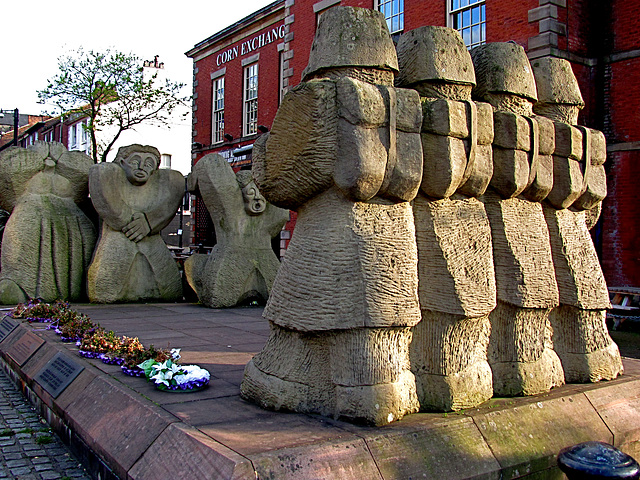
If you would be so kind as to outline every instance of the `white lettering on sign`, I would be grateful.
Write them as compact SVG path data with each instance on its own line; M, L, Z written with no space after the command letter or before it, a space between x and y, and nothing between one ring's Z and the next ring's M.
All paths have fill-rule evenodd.
M240 55L243 56L271 43L277 40L284 38L285 34L285 25L273 28L242 43L238 47L237 45L218 54L216 60L217 65L219 66L236 58Z

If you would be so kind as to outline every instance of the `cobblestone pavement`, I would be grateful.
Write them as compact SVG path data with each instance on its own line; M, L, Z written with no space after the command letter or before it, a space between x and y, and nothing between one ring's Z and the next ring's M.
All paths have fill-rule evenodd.
M90 478L76 459L55 433L51 432L47 424L38 414L35 409L24 397L2 370L0 370L0 479L41 480L72 480L90 480Z

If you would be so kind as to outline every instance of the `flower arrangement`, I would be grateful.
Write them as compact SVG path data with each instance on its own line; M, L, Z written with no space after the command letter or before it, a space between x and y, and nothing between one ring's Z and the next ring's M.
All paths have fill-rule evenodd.
M61 319L58 322L55 331L61 336L61 340L67 342L82 340L85 336L90 336L100 327L96 325L90 320L88 316L74 312L74 315L68 315L69 318Z
M189 365L183 366L178 363L180 358L179 349L171 349L171 358L161 362L149 359L138 366L144 370L146 378L150 381L153 381L156 387L161 390L189 392L197 391L206 387L209 383L210 379L210 375L208 371L196 365Z
M157 349L152 345L146 349L144 347L141 349L133 348L131 352L124 356L124 361L120 369L126 374L132 376L145 376L145 371L139 366L140 364L150 360L160 363L170 358L170 352L165 349Z
M70 310L69 302L64 302L59 300L52 304L45 303L38 299L31 299L25 303L18 304L11 312L11 317L18 319L25 319L31 322L56 322L62 315Z
M99 327L90 335L86 335L80 340L77 343L80 355L87 358L101 358L105 363L118 364L118 358L115 354L121 345L122 339L116 335L113 331L106 331L103 327Z
M53 304L31 299L27 302L16 306L10 314L13 318L26 320L30 322L50 322L50 327L66 342L75 341L79 349L79 355L88 358L99 358L106 363L120 365L123 373L132 376L144 376L155 384L156 388L163 390L188 392L203 389L210 383L210 372L196 365L180 365L180 349L169 350L153 347L145 348L137 337L119 337L112 331L107 331L102 327L92 322L88 316L72 310L67 302L57 301Z

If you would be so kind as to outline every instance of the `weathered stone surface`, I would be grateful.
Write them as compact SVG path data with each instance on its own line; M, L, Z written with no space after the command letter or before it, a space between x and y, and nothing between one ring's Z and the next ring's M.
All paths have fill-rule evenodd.
M563 59L547 57L536 59L531 63L535 78L538 97L538 101L534 106L534 111L538 114L569 124L577 124L578 111L585 105L576 79L574 75L569 62Z
M177 479L216 478L234 480L244 480L255 476L253 467L248 459L203 434L199 431L181 424L173 424L168 426L128 472L128 478L135 480L155 480L161 478L173 478Z
M185 272L187 279L202 303L212 308L231 307L251 298L266 302L280 263L271 246L271 239L277 235L288 218L289 212L268 203L258 190L249 172L241 171L236 174L224 158L216 154L209 154L198 161L189 177L189 190L201 194L215 227L217 243L210 254L195 254L185 261ZM258 147L256 154L260 155Z
M411 326L416 324L420 317L417 299L417 254L415 244L413 215L410 205L405 202L394 204L349 201L334 188L308 202L298 210L296 230L276 278L264 316L278 325L302 331L316 331L364 327Z
M329 188L333 183L334 162L337 155L337 127L338 121L335 82L306 82L298 85L286 95L286 99L280 106L266 142L266 147L274 158L278 158L279 162L266 162L263 155L253 160L253 175L261 193L274 205L295 210L307 200ZM300 136L298 132L307 132Z
M413 330L413 338L411 346L411 366L416 378L416 386L422 410L448 411L466 409L480 404L493 396L491 369L487 360L487 349L489 341L490 325L487 315L473 318L422 309L422 320Z
M338 478L345 480L359 480L363 478L375 480L382 480L382 477L374 459L365 441L361 439L350 439L343 440L338 439L318 446L311 456L304 447L295 447L279 451L277 457L267 452L249 456L255 467L257 478L291 480L305 479Z
M561 359L567 382L596 382L603 379L613 379L622 372L622 364L617 346L610 338L605 323L605 309L609 307L608 289L588 229L588 222L594 222L599 213L600 203L606 194L606 178L602 164L606 157L606 146L603 133L575 125L577 121L577 113L583 105L577 82L568 61L556 58L550 58L533 65L537 83L544 94L543 105L539 112L555 120L554 186L548 198L549 205L544 206L545 219L549 228L555 273L558 282L560 306L552 311L550 317L554 332L554 348Z
M176 263L159 234L174 216L184 194L184 179L179 172L172 170L158 170L160 159L159 151L153 147L137 145L120 148L113 163L103 163L92 166L89 175L89 187L92 203L103 220L101 235L89 269L88 278L88 291L91 302L104 303L150 300L174 301L182 297L181 279Z
M4 229L2 247L2 272L0 276L0 303L11 304L22 302L29 298L39 298L51 302L57 299L79 300L85 297L86 270L90 261L96 239L95 228L77 204L87 199L87 180L89 169L93 163L90 157L80 152L68 152L62 144L56 143L37 142L28 148L11 147L0 154L0 207L12 213Z
M549 203L556 208L561 209L568 208L582 195L584 183L582 168L578 161L569 158L553 155L553 186L547 198Z
M558 210L545 204L543 208L550 235L555 273L559 291L559 300L561 304L589 310L596 309L606 309L610 307L608 290L601 267L586 224L584 211L574 212L566 209Z
M492 371L494 393L502 395L529 395L544 392L564 381L561 363L552 348L548 315L551 308L558 306L558 288L554 274L549 234L540 202L551 190L549 156L552 152L551 139L540 140L540 125L532 115L533 105L537 98L535 82L530 65L523 48L513 42L483 45L471 51L476 71L477 84L473 94L494 106L494 176L491 181L491 190L483 198L491 228L497 291L498 307L490 314L491 328L488 356ZM542 132L548 131L551 125L543 121ZM539 154L541 144L544 153L541 158Z
M338 9L329 9L320 16L317 31L322 31L321 35L316 34L312 45L308 64L302 75L302 80L306 81L321 71L354 66L374 68L384 70L398 71L398 64L394 46L387 27L385 19L381 12L368 9L360 9L349 7Z
M597 382L601 380L611 380L623 373L623 369L618 348L609 335L605 324L606 316L606 310L589 310L568 305L562 305L552 310L550 320L554 333L554 348L562 362L566 381L572 383L582 383Z
M365 437L367 444L384 478L424 478L456 480L458 479L497 480L499 465L482 435L470 417L449 417L412 430L410 427L398 435L390 432L374 432Z
M439 82L451 84L475 85L475 75L473 66L464 43L460 41L460 34L452 28L429 26L423 26L408 32L400 38L397 48L400 71L397 81L398 86L413 88L417 84L425 82ZM440 54L441 50L445 50L447 54Z
M418 270L419 274L419 296L421 308L434 311L471 317L480 317L488 314L496 306L496 291L491 242L491 231L483 204L474 198L452 198L431 202L421 195L412 202L416 224L416 237L419 254Z
M513 42L495 42L478 46L470 51L474 66L477 84L472 93L480 99L491 99L492 105L495 98L491 94L505 94L520 97L532 102L537 101L537 91L534 77L523 47Z
M611 443L613 439L611 433L591 404L583 394L553 399L542 399L538 402L497 411L483 412L472 417L502 468L502 478L517 478L543 471L556 464L557 453L566 446L590 440L596 440ZM539 478L549 478L543 475Z
M578 210L591 210L602 202L607 194L607 189L606 172L604 166L600 165L592 165L587 176L583 179L583 183L586 183L586 190L583 186L584 193L570 206Z
M496 275L497 298L510 304L528 308L548 308L558 305L558 291L553 266L548 230L544 217L541 204L532 202L519 198L501 200L493 193L488 192L483 199L491 227L494 263Z
M496 306L496 294L491 245L491 233L483 204L473 197L484 193L493 174L491 143L493 139L493 111L489 104L471 102L452 86L458 84L474 85L472 61L458 32L443 27L424 27L404 34L399 41L400 83L409 85L420 93L424 116L421 135L424 163L421 192L413 203L418 251L419 295L423 320L415 327L411 350L411 368L416 377L418 396L422 410L457 410L478 405L492 396L491 373L486 356L489 333L488 313ZM434 72L432 65L440 65Z
M451 196L458 188L463 178L467 163L467 157L463 140L450 136L442 136L422 132L421 137L424 158L423 179L420 189L428 196L435 198L446 198Z
M417 93L394 88L392 71L397 70L397 59L383 16L378 12L337 6L322 15L304 78L318 77L297 87L283 101L256 169L256 180L267 200L298 211L296 230L274 283L264 316L274 324L266 347L246 366L241 395L266 407L317 413L380 425L393 421L418 409L414 377L409 368L408 347L411 337L410 328L420 320L417 292L417 257L413 216L409 202L416 195L422 176L422 153L418 131L423 119ZM308 128L316 123L331 126L325 136ZM298 365L312 365L312 376L301 375ZM291 145L282 142L291 138Z
M562 366L551 341L552 332L549 322L549 309L539 308L524 308L511 305L499 300L497 306L490 315L491 335L487 356L493 373L493 389L496 396L534 395L548 391L552 388L565 383Z

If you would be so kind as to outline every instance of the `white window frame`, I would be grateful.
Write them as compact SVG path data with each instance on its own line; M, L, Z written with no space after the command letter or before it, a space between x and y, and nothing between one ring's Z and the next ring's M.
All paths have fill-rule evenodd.
M457 30L461 35L468 49L486 43L486 0L447 0L448 26ZM456 19L461 19L459 23Z
M212 144L222 143L224 140L224 111L225 77L221 76L213 80L212 86L213 90L212 115Z
M68 149L70 150L83 152L89 156L91 150L90 145L89 134L87 130L84 126L88 123L88 119L83 119L69 126L68 135Z
M385 17L390 33L393 34L401 32L404 30L404 0L375 0L375 9L382 12Z
M253 135L257 133L258 100L258 75L259 71L257 62L246 66L243 71L243 136Z

